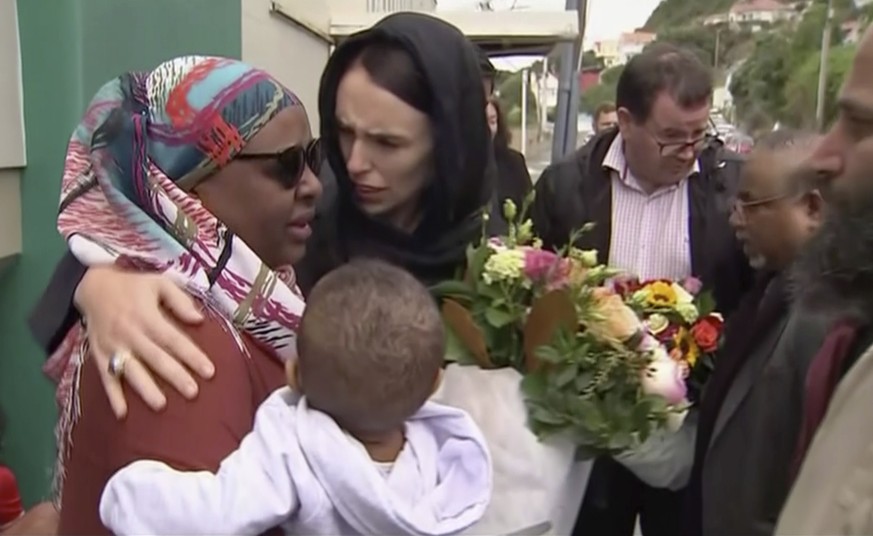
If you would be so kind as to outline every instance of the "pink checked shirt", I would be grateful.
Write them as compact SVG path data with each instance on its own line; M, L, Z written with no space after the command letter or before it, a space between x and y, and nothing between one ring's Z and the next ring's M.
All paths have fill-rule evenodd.
M688 178L673 186L659 189L649 194L645 192L628 168L624 155L622 135L618 134L604 157L603 167L611 169L612 207L611 244L609 254L610 265L627 271L643 279L660 278L681 279L692 275L690 244ZM699 172L699 166L696 161L688 176Z

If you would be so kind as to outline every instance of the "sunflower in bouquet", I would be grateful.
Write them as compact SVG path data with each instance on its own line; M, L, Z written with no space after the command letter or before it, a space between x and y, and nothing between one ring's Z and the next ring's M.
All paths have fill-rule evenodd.
M525 215L533 199L532 193L520 209L508 200L502 208L510 229L505 236L489 237L483 232L480 242L468 246L466 271L456 279L443 282L432 289L440 301L448 333L449 360L486 369L511 367L522 373L521 390L528 412L528 427L541 438L560 433L573 440L583 457L617 453L634 448L659 429L673 427L686 406L683 370L650 332L640 316L609 283L619 272L598 263L596 250L583 251L572 246L581 234L591 229L590 224L571 236L567 246L558 251L545 250Z
M643 281L633 278L619 277L610 282L614 289L623 296L627 304L643 318L647 332L665 347L669 356L679 364L689 389L689 398L693 404L699 399L700 393L714 366L715 354L721 343L724 327L723 316L716 311L716 304L710 292L703 292L700 280L691 277L679 282L662 279Z

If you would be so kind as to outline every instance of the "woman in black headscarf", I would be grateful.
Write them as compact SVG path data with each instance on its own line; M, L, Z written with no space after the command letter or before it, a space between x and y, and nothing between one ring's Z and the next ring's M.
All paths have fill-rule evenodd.
M323 274L355 257L378 257L405 268L427 284L452 276L464 264L466 247L481 230L480 212L492 199L495 170L491 139L484 112L486 103L476 49L457 28L426 14L400 13L386 17L370 29L351 35L331 55L321 81L319 104L324 149L335 178L335 188L325 188L326 198L314 223L305 258L296 268L301 288L306 293ZM89 338L95 358L108 362L112 352L131 352L144 365L188 396L196 396L193 379L180 363L208 378L211 369L206 356L177 329L175 321L197 322L201 316L190 299L169 280L147 274L127 272L113 266L85 270L70 253L62 261L31 318L31 328L41 344L51 353L80 314L88 318ZM157 410L164 399L154 381L131 386ZM119 380L105 374L109 396L122 397ZM114 400L113 407L124 408L123 400Z
M508 199L512 200L517 206L521 205L524 199L532 189L532 183L528 168L523 154L510 147L511 137L499 100L492 96L487 103L486 116L489 127L492 134L497 173L496 191L498 199L502 201Z

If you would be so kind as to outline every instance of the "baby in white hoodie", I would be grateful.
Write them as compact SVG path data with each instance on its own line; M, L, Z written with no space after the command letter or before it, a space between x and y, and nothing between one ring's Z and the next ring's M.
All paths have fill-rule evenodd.
M426 401L439 383L445 348L444 330L438 309L425 288L409 273L379 261L360 259L327 274L311 291L298 335L298 361L287 363L288 387L276 391L258 409L253 430L222 463L218 472L180 472L159 461L137 461L118 471L108 482L101 497L100 514L103 522L114 534L259 534L279 525L288 533L312 535L447 535L461 532L480 519L490 499L492 480L491 458L480 430L464 411Z

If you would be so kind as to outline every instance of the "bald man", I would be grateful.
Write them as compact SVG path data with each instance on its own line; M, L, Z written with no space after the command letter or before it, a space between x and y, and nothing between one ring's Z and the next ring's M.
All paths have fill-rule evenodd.
M686 493L685 536L770 536L791 484L790 462L799 432L798 408L803 404L805 373L829 326L829 319L805 310L790 308L786 271L806 242L816 233L822 219L823 204L819 193L793 177L802 154L808 154L817 137L807 133L782 131L762 139L742 170L730 221L751 265L760 272L757 282L728 321L717 365L700 402L692 467Z

